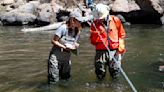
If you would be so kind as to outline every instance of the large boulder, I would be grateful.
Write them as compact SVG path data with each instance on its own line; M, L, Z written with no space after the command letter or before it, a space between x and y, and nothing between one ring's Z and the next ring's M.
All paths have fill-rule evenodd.
M153 13L156 12L160 14L164 13L163 12L163 10L160 4L160 1L158 0L135 0L138 5L140 6L141 10L146 11L144 12L149 12Z
M22 13L16 12L18 13L14 12L8 12L0 16L1 21L3 25L22 25L34 23L36 19L36 16L32 14L28 13Z
M20 25L31 24L35 22L36 20L36 15L34 15L36 12L37 7L39 6L39 2L37 1L31 1L31 2L21 5L17 8L12 10L12 9L9 11L2 14L1 13L0 19L3 25Z
M37 9L37 18L39 26L40 25L44 25L45 23L45 25L50 23L54 20L51 18L53 18L57 17L53 14L56 12L53 11L51 6L50 3L43 3L45 4L41 4Z
M115 0L112 7L112 13L115 14L120 14L124 16L126 20L132 23L147 23L162 24L161 20L160 19L160 18L163 14L163 10L160 4L159 5L159 0Z
M113 3L112 7L112 11L115 12L126 12L127 13L128 12L140 10L140 8L136 3L134 0L117 0Z
M30 1L30 2L25 4L18 7L17 10L19 12L25 13L29 13L34 14L36 12L37 8L40 4L40 2L38 1Z

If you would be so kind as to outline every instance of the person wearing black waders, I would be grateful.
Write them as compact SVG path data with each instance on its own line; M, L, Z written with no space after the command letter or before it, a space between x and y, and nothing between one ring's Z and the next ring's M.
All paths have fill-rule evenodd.
M49 56L48 63L48 82L49 84L53 84L59 81L60 80L68 80L71 76L70 72L71 70L71 62L70 58L71 54L71 51L77 49L79 45L77 42L78 39L80 34L81 27L81 23L74 17L70 17L66 23L62 25L55 31L53 39L52 37L52 42L53 46Z
M125 51L125 46L124 42L125 34L126 34L119 18L113 15L111 15L109 14L109 10L110 10L108 6L100 3L100 4L95 5L95 6L93 9L93 13L94 19L91 25L90 30L90 38L91 44L95 46L96 51L95 60L95 72L99 80L103 80L106 74L106 68L108 65L109 72L112 79L116 79L120 71L119 68L121 65L121 57L122 55ZM116 63L114 59L118 59Z

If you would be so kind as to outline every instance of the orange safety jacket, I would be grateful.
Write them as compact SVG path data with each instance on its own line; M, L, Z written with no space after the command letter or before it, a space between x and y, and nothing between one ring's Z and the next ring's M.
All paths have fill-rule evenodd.
M108 44L108 39L106 30L104 26L103 25L102 20L94 20L95 25L97 29L95 29L94 24L93 26L93 22L90 28L90 33L91 31L90 38L91 44L95 45L96 50L107 50L107 49L104 45L105 42L105 44L107 47L108 45L111 50L118 49L118 50L120 53L124 53L125 51L125 44L124 40L125 36L125 32L122 24L119 18L115 16L111 15L109 25L110 30L108 30L108 35L110 39L109 43ZM98 33L99 32L102 38L102 40L100 37ZM104 43L102 42L104 41Z

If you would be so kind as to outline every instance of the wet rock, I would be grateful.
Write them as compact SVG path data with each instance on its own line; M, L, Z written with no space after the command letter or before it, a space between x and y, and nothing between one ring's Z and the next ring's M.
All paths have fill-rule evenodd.
M160 65L162 66L159 66L159 70L160 72L164 72L164 65Z
M164 24L164 14L160 19L162 24Z

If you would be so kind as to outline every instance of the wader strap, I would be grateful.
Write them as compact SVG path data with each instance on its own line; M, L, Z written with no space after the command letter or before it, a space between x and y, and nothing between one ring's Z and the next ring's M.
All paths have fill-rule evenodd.
M105 19L106 23L107 24L102 23L105 29L107 35L108 45L109 47L110 45L110 39L109 35L110 29L110 21L109 16L108 14L106 21Z

